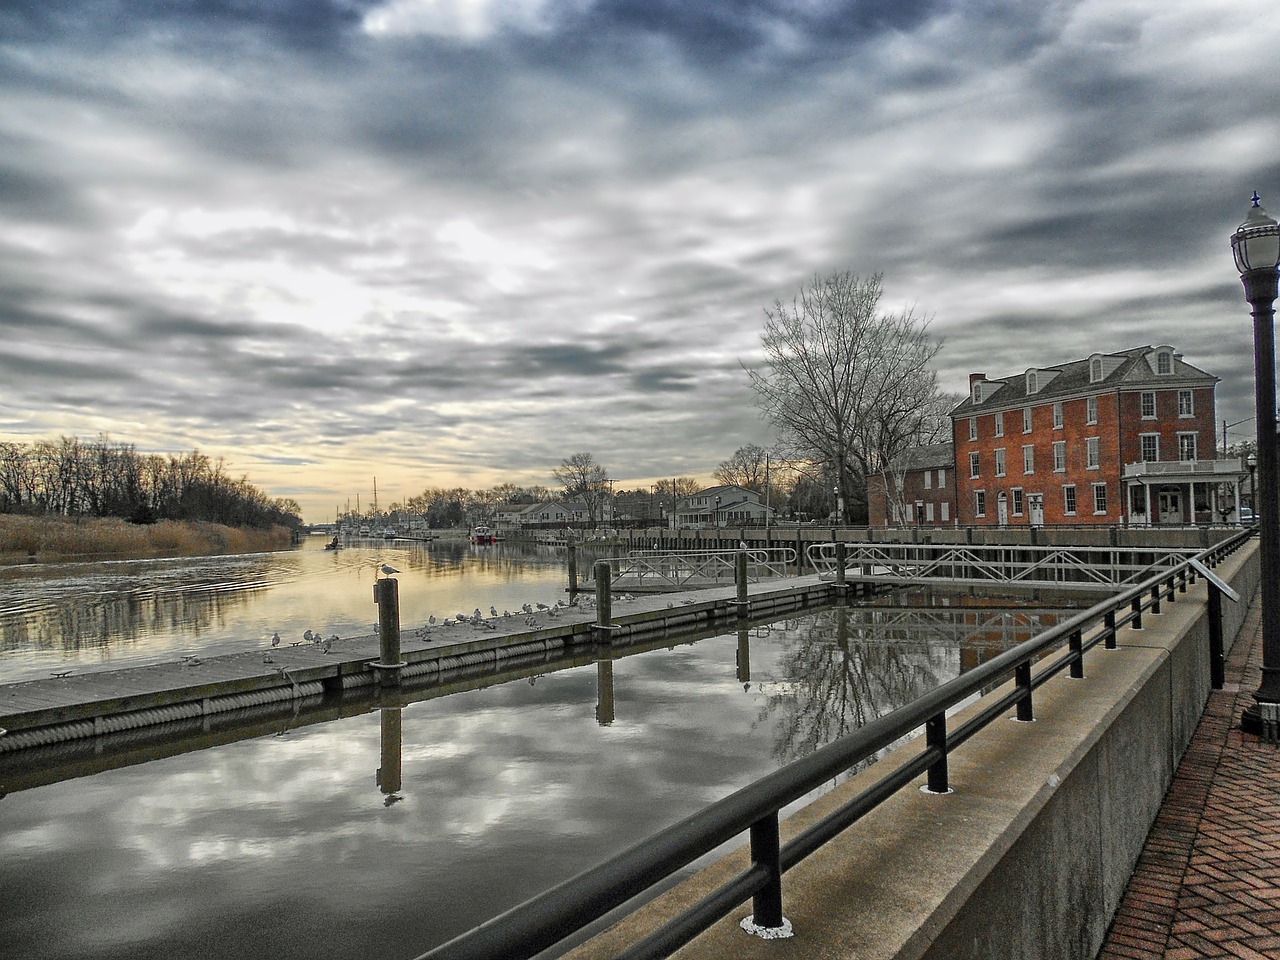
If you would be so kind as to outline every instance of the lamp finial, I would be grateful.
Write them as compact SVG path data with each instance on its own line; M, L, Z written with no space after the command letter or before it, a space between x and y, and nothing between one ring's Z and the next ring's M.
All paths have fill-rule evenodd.
M1256 190L1255 190L1253 194L1252 201L1253 207L1256 208L1260 206L1260 197Z

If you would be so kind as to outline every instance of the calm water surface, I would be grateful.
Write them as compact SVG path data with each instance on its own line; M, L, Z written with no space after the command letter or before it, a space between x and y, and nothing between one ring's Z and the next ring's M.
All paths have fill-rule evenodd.
M323 538L311 537L297 550L252 555L79 564L0 567L0 683L45 677L55 670L80 672L175 659L194 653L207 656L265 646L277 630L285 640L300 639L307 628L344 637L371 634L378 615L371 591L379 563L388 562L399 569L402 624L408 629L428 619L481 609L517 609L524 602L554 603L567 586L565 552L554 548L512 544L475 547L454 540L426 543L368 541L336 551L323 551Z
M680 819L762 775L937 685L1052 620L1051 611L939 610L910 615L900 611L837 607L700 640L614 654L616 659L564 668L544 664L509 682L444 695L412 690L400 709L355 705L353 716L321 722L280 719L250 738L153 760L152 754L80 760L48 753L23 763L0 754L0 891L0 954L32 960L80 958L411 958ZM228 630L213 616L205 634Z

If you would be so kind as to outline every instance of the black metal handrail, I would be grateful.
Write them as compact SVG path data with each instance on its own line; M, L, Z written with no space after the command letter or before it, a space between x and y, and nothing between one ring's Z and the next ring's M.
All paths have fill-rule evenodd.
M1189 559L1058 624L884 716L749 785L588 870L421 956L418 960L484 960L529 958L564 940L732 838L750 833L752 866L620 954L627 960L664 957L702 933L750 895L757 926L776 927L782 924L781 875L916 778L927 773L931 792L947 791L947 754L1013 707L1019 720L1033 720L1033 691L1064 670L1082 678L1084 654L1099 643L1113 649L1117 630L1129 624L1141 629L1143 611L1159 614L1162 600L1172 601L1197 577ZM779 843L779 811L819 787L923 727L927 744L920 754L889 773L781 847ZM1013 674L1015 687L950 732L946 729L947 712ZM1195 556L1210 568L1241 546L1253 533L1245 530ZM1033 673L1032 664L1066 639L1067 651Z

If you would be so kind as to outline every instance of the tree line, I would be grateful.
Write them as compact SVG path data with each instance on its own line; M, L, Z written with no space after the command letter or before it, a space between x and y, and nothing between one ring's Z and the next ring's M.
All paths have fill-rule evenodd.
M28 443L0 442L0 513L100 518L117 516L140 524L164 520L212 522L234 527L269 528L278 524L296 528L302 525L300 505L290 498L272 498L242 477L229 476L223 463L195 450L179 454L141 454L130 444L114 442L104 435L90 442L64 436L54 440L41 440Z

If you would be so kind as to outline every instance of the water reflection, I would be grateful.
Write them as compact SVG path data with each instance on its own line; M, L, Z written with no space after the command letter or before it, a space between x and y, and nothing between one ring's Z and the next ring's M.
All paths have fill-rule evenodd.
M0 683L43 676L54 670L83 670L169 660L195 653L206 656L263 646L277 630L286 640L298 639L307 628L346 637L371 634L376 615L368 600L379 562L389 561L401 570L402 621L407 627L476 607L518 608L524 602L555 602L566 585L564 550L509 543L479 548L458 541L362 543L337 551L324 551L319 537L310 539L299 550L257 555L0 568Z
M299 705L297 714L241 717L241 730L188 728L184 748L156 740L64 746L60 762L47 752L26 771L0 754L1 884L11 908L0 912L0 944L25 960L82 957L328 957L336 960L417 955L690 814L839 733L958 673L960 666L1016 639L1018 620L995 611L927 613L915 628L903 610L828 609L689 641L682 637L596 651L599 656L507 664L385 693Z

